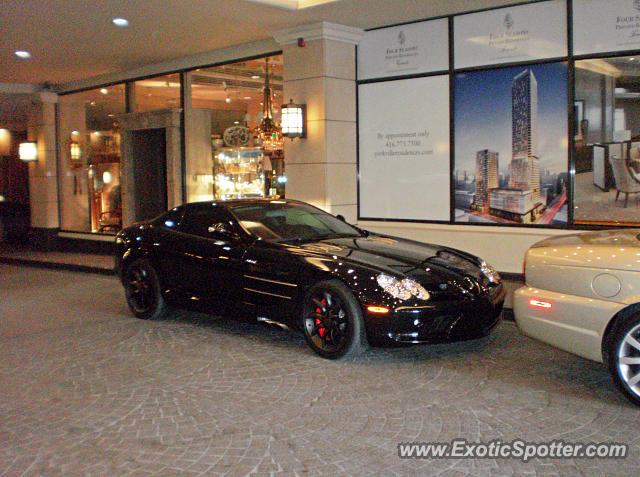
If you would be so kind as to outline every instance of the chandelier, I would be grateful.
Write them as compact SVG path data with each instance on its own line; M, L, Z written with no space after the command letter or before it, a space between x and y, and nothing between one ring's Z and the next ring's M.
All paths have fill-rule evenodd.
M271 90L269 72L269 58L265 58L265 84L263 92L263 117L256 129L255 134L258 144L262 146L265 151L274 151L283 149L283 139L280 127L273 118Z

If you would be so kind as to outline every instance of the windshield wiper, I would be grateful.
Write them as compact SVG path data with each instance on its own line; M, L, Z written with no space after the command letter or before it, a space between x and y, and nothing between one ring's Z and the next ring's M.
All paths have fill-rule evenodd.
M316 236L312 237L307 236L305 237L293 237L274 240L275 242L280 243L300 243L319 240Z
M326 234L320 234L313 236L307 236L293 237L276 240L279 243L300 243L317 241L329 239L346 238L354 238L361 237L361 235L350 233L328 233Z
M333 233L329 234L322 234L318 236L317 235L318 240L330 239L345 238L355 238L362 237L362 235L360 235L352 233Z

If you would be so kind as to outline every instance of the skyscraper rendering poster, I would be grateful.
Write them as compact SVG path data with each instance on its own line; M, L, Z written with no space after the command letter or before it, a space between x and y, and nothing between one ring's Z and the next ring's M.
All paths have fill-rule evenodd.
M559 225L567 223L567 197L568 159L567 72L566 63L551 63L501 68L457 74L454 85L455 149L454 167L455 222L499 223Z

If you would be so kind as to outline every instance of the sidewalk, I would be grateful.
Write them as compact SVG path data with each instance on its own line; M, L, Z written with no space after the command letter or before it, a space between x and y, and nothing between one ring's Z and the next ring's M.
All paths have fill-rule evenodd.
M76 271L109 275L114 274L114 259L112 255L104 254L72 252L50 251L44 251L36 250L27 246L21 246L4 243L0 243L0 263L4 263Z

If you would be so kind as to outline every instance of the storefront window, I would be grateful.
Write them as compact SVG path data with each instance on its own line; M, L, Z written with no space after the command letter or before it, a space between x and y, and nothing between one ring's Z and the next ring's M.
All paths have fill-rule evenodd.
M619 57L591 59L576 61L575 76L574 129L575 139L574 224L624 225L640 223L640 213L637 204L640 197L640 59L635 57Z
M190 88L189 100L185 107L185 118L187 202L244 197L283 196L286 179L284 172L283 141L279 134L280 108L282 101L282 55L275 56L196 70L187 74L187 84ZM271 118L275 132L265 135L263 130Z
M180 75L177 73L140 80L135 82L132 91L132 99L133 111L138 112L175 108L180 108Z
M84 92L61 96L58 107L59 178L61 226L63 230L83 232L116 233L122 226L122 216L120 174L120 131L118 123L118 115L125 112L125 87L121 84Z

